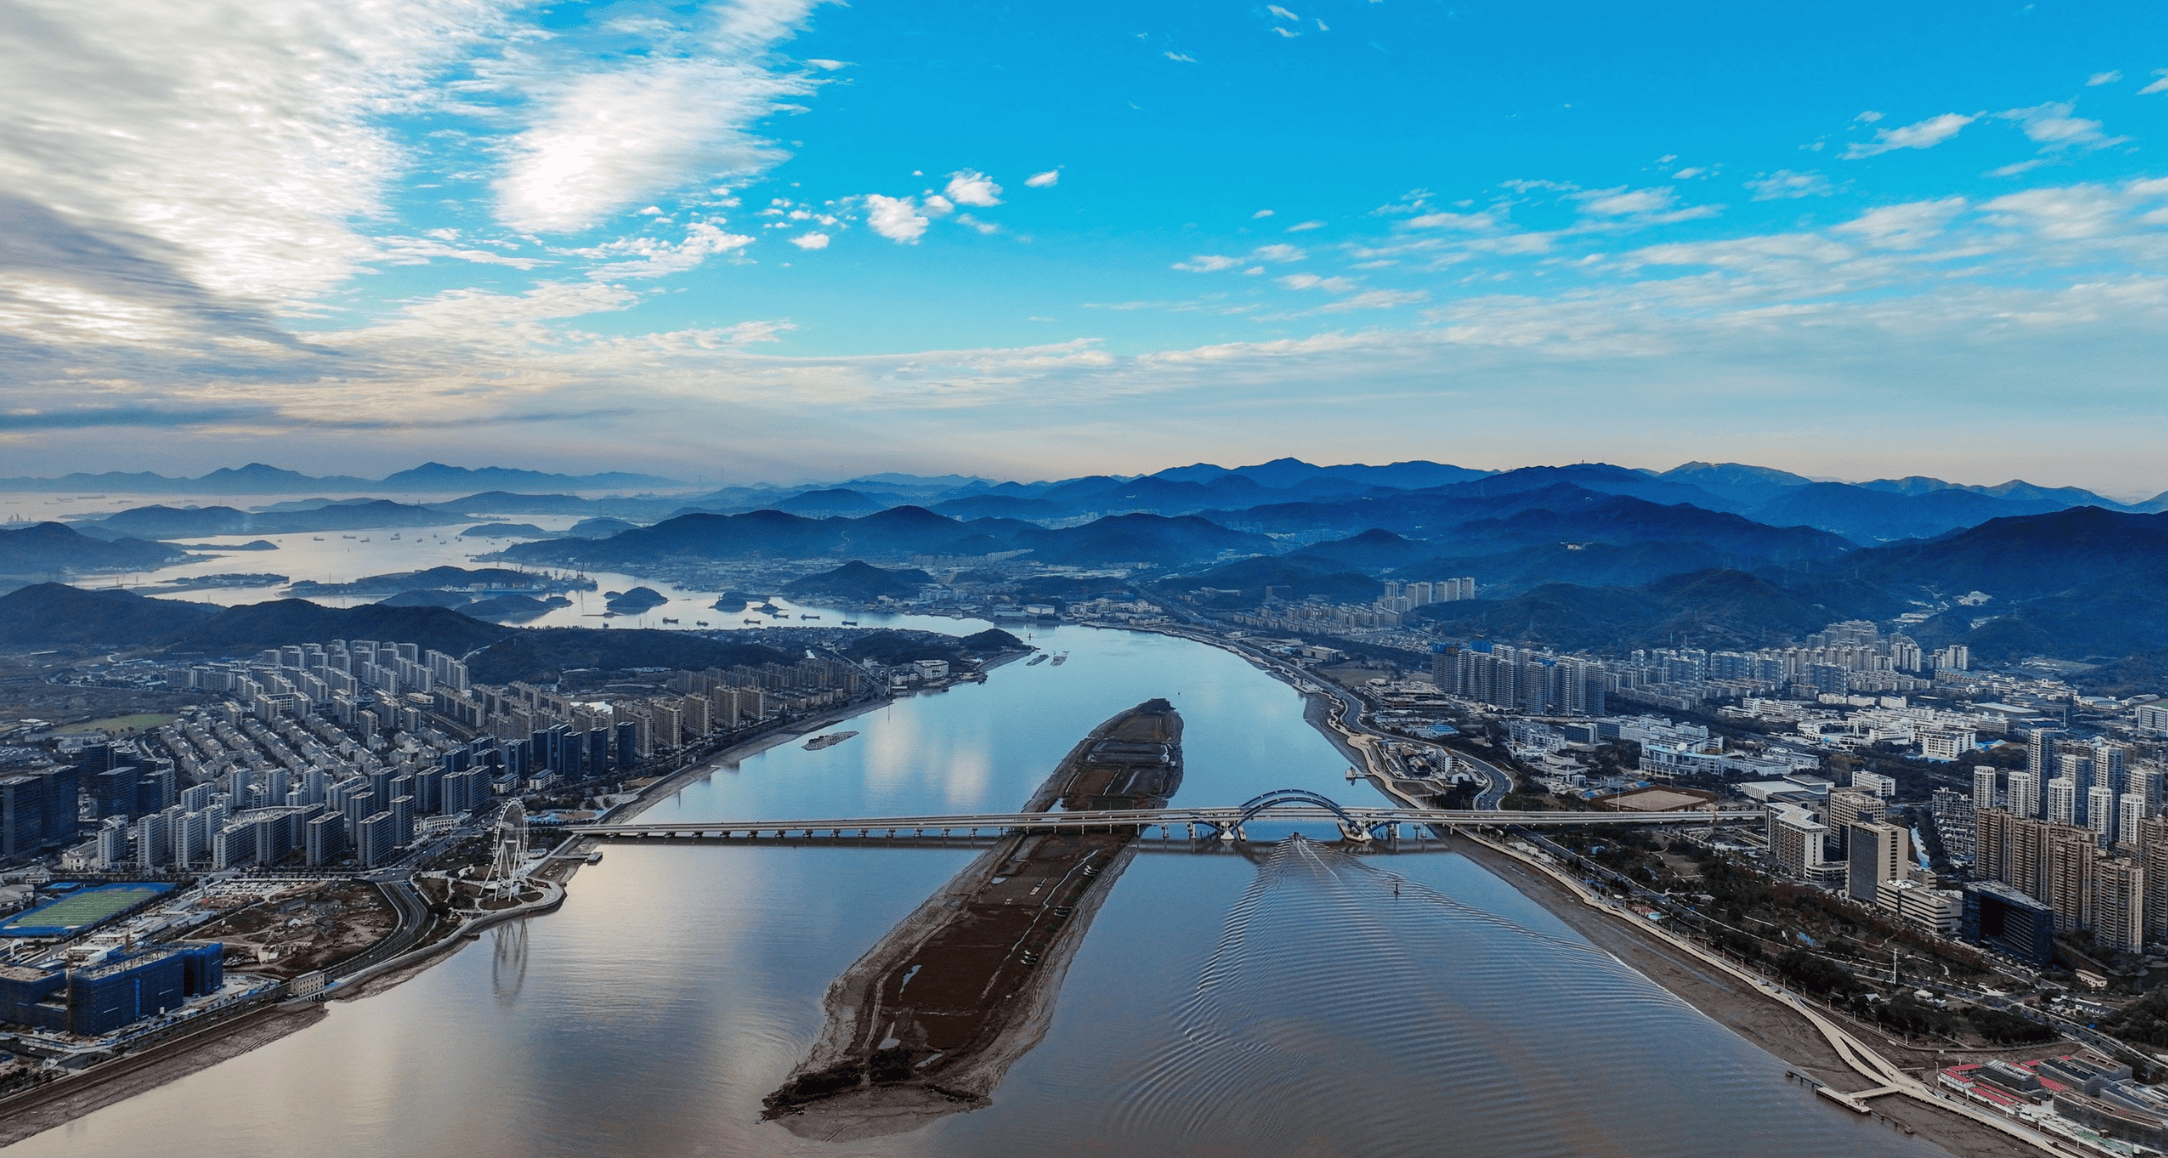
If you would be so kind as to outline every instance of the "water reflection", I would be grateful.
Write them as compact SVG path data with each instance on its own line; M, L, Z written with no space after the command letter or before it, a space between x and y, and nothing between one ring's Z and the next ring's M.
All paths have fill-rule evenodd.
M498 926L492 930L492 986L495 996L501 1001L509 1003L518 997L526 979L528 948L527 920L522 919Z

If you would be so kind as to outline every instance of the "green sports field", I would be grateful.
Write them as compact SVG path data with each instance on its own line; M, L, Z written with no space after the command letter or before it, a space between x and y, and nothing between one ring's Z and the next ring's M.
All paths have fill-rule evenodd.
M135 905L171 890L171 885L115 885L85 890L15 916L0 924L0 935L51 935L56 931L68 931L98 924Z

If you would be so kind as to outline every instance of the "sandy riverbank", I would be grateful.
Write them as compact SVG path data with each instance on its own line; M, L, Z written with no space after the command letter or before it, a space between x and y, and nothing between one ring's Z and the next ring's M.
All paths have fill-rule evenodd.
M1827 1039L1798 1013L1750 985L1609 914L1590 907L1559 882L1509 856L1462 836L1452 846L1544 907L1589 940L1692 1005L1696 1009L1788 1063L1794 1069L1838 1090L1856 1092L1872 1085L1841 1059ZM2037 1158L2041 1150L1963 1116L1910 1098L1888 1096L1873 1102L1875 1112L1964 1158ZM1915 1050L1869 1026L1847 1020L1844 1028L1885 1057L1932 1083L1939 1056L1932 1051Z

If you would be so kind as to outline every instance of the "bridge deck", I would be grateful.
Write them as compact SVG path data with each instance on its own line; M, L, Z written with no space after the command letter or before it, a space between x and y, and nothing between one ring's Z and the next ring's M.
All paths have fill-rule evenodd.
M1706 825L1764 820L1762 809L1672 812L1521 812L1403 809L1367 807L1333 809L1289 805L1258 814L1238 808L1185 808L824 818L749 819L641 822L571 826L572 833L600 837L702 837L711 839L797 834L868 838L923 838L927 833L1048 832L1191 826L1218 831L1248 822L1349 821L1366 830L1391 825L1425 826L1435 829L1508 824L1536 827L1647 825Z

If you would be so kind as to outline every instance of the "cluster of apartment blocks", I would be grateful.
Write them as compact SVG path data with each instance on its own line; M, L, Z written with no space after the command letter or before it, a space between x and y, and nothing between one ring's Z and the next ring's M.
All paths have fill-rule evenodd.
M346 744L342 752L315 747L304 757L285 744L264 748L285 759L218 760L221 770L183 788L173 760L145 756L137 745L102 744L78 753L77 775L91 787L89 802L97 827L90 840L63 855L64 865L161 871L277 864L300 851L310 866L332 865L350 854L362 868L385 864L413 840L425 817L473 812L494 795L492 742L452 742L438 735L426 743L416 739L380 754ZM245 719L237 704L201 711L180 732L216 743L216 731L200 717ZM161 735L171 753L202 752L202 747ZM294 720L281 720L291 737L305 735ZM236 755L221 744L214 750L226 758ZM241 738L228 722L229 740Z
M505 689L473 684L459 659L411 644L336 641L271 649L252 661L190 665L168 681L233 698L191 711L147 740L94 745L76 751L73 762L0 778L0 860L56 853L73 868L180 869L271 865L300 854L308 865L329 865L351 856L362 868L385 864L414 839L428 817L473 811L501 792L632 769L655 751L776 714L816 710L864 693L878 681L850 664L827 660L672 674L666 696L590 700L516 682ZM80 845L86 799L95 834Z
M1986 943L2038 964L2049 960L2055 933L2088 930L2103 949L2136 952L2149 942L2168 941L2168 821L2160 817L2166 774L2158 767L2131 765L2125 746L2106 739L2077 744L2043 728L2028 736L2028 770L2012 770L2006 791L1993 767L1976 767L1973 796L1938 790L1929 803L1932 823L1953 859L1970 859L1977 880L1957 890L1938 889L1926 871L1912 867L1909 830L1887 823L1888 779L1856 773L1852 791L1831 791L1823 815L1794 804L1772 803L1767 832L1773 864L1799 878L1825 884L1842 883L1852 898L1885 907L1923 929ZM2046 801L2034 789L2040 771L2061 770Z
M315 708L359 733L363 745L374 747L388 732L415 734L434 729L468 737L487 735L506 741L526 739L560 725L578 733L607 732L612 759L630 764L633 756L614 756L627 731L630 752L642 758L691 738L758 720L774 712L802 713L863 693L871 678L851 664L825 660L680 674L671 680L672 696L581 698L517 682L503 688L472 684L465 664L455 657L409 643L335 641L269 650L253 661L192 665L180 676L183 686L231 695L257 717L306 716ZM561 760L544 766L563 772Z
M1883 908L1908 925L1936 935L1957 936L1964 922L1966 901L1961 891L1936 888L1936 878L1916 864L1908 828L1889 822L1889 800L1895 785L1887 778L1857 772L1850 790L1830 790L1822 813L1797 804L1772 801L1765 829L1772 865L1807 882L1840 888L1855 901Z
M2008 772L2006 786L1991 767L1974 770L1974 872L2050 909L2055 932L2090 930L2097 944L2116 950L2137 951L2147 944L2168 941L2168 821L2160 817L2168 774L2158 767L2131 763L2126 746L2111 740L2074 741L2051 729L2036 729L2028 735L2027 768Z
M1435 581L1420 581L1406 582L1393 580L1385 581L1383 594L1377 602L1379 609L1399 615L1430 604L1471 600L1477 597L1477 582L1471 577L1459 577Z
M1882 638L1872 623L1840 623L1810 638L1808 646L1747 652L1692 649L1635 650L1626 660L1602 660L1478 641L1432 645L1432 675L1441 692L1522 711L1601 715L1607 702L1616 699L1680 711L1694 711L1709 703L1768 698L1789 687L1815 695L1842 696L1863 690L1884 693L1917 690L1933 686L1933 679L1902 674L1932 662L1934 672L1969 668L1969 652L1961 644L1924 657L1916 643L1901 635ZM1957 735L1937 748L1955 755Z
M1901 693L1930 689L1943 673L1970 670L1969 648L1960 644L1928 652L1905 634L1883 635L1871 621L1845 621L1809 636L1802 646L1744 651L1708 651L1700 649L1637 649L1624 661L1605 665L1615 691L1620 696L1688 711L1704 703L1770 696L1787 687L1818 694Z

